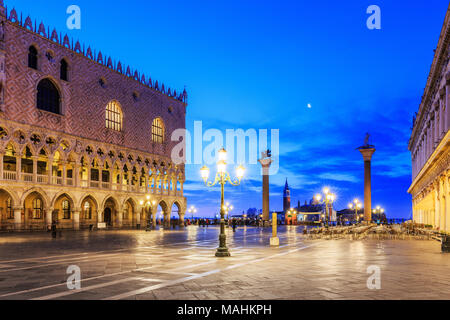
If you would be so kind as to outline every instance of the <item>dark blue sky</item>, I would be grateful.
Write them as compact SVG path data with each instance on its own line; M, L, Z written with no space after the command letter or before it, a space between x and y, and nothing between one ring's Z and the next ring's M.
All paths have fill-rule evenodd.
M282 209L282 191L285 178L289 178L293 202L308 200L327 185L339 195L335 206L341 210L355 197L363 198L363 157L354 149L363 143L365 133L369 131L378 150L373 159L373 203L384 206L390 216L409 218L411 213L411 199L407 192L411 179L410 157L407 147L413 113L418 109L448 4L445 0L411 1L402 0L380 1L252 1L240 0L218 1L125 1L47 0L44 7L41 1L21 0L6 0L7 5L51 26L128 64L176 89L186 86L189 94L187 127L192 130L194 121L203 121L203 128L232 129L280 129L280 173L271 178L271 210ZM240 187L227 188L227 198L236 208L235 212L261 206L261 177L257 166L250 166L247 178ZM201 184L197 166L188 165L185 192L190 204L197 205L202 215L214 215L219 201L219 189L206 190ZM82 11L82 30L72 31L66 29L66 8L73 3L79 5ZM382 30L368 30L366 8L374 3L381 8Z

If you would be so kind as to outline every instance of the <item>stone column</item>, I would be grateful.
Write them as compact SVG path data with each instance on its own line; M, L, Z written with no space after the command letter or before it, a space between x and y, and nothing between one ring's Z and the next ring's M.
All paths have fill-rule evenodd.
M141 225L141 216L144 209L144 207L143 207L139 209L136 214L136 225Z
M358 149L363 156L364 162L365 177L364 188L364 218L366 223L369 223L372 219L372 210L371 203L372 205L371 194L371 161L372 157L376 150L374 147L367 147L365 148L363 147Z
M102 223L104 222L103 215L103 210L98 210L97 213L97 221L98 223Z
M68 162L66 160L62 160L61 162L62 168L62 185L65 186L67 185L67 168Z
M80 164L77 162L76 161L73 165L73 181L74 187L79 187L80 185L80 181L79 183L80 177Z
M75 208L73 212L73 226L74 230L79 230L80 228L80 218L81 208Z
M46 218L46 223L47 227L51 227L51 226L53 222L53 214L54 208L50 207L48 208L46 208L45 211L46 215L45 220Z
M181 212L180 214L179 212L179 224L180 228L184 228L184 222L185 216L185 212Z
M14 214L14 221L15 229L18 230L22 229L23 225L22 216L22 207L15 207L13 208ZM26 212L25 213L26 215Z
M22 157L21 155L17 155L16 157L16 161L17 181L21 181L21 163ZM35 158L38 159L36 158L38 157L33 157L33 182L37 182L37 178L35 181L34 178L36 177L35 168ZM36 165L37 167L37 162Z
M438 178L439 184L439 202L440 206L439 208L440 214L439 221L439 225L438 225L440 230L444 230L445 228L445 220L446 200L444 186L445 188L444 181L444 176L443 178L442 176Z
M433 224L435 228L439 227L440 221L440 209L439 190L439 180L438 182L434 184L435 189L434 190L434 198L435 208Z
M259 160L260 163L262 167L263 183L263 193L262 197L263 207L263 221L269 221L270 219L270 214L269 209L270 211L269 198L269 175L270 167L272 163L273 162L271 158L265 157L264 158Z
M53 157L48 157L47 161L48 169L47 176L48 174L48 184L53 184Z
M450 188L449 179L448 173L446 173L444 178L445 180L444 181L445 203L444 220L445 230L446 232L450 232L450 199L449 192Z
M125 210L117 210L118 214L118 220L117 218L118 223L117 221L118 225L118 228L121 228L123 225L123 217Z
M157 228L156 227L156 220L157 206L153 206L155 207L152 207L152 212L151 210L152 216L153 229Z
M3 180L3 176L4 162L3 164L4 157L4 153L0 153L0 180Z
M38 158L37 156L32 156L33 166L33 182L36 183L37 183L38 178L37 180L37 178ZM21 161L20 164L21 166Z
M447 82L446 87L445 105L444 118L444 126L443 130L445 133L449 129L450 119L450 83Z

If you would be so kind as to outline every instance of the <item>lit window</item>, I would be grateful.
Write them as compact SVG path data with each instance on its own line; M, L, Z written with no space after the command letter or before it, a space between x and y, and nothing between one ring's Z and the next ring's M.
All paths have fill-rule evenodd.
M84 204L84 216L86 220L88 220L92 219L92 209L90 204L87 200Z
M70 204L68 200L64 200L62 203L63 219L67 219L66 220L70 219Z
M118 102L114 101L110 101L112 102L109 102L106 108L106 128L111 129L117 131L122 131L122 117L123 119L121 107Z
M160 143L160 144L164 143L164 139L165 131L164 124L161 118L155 118L152 124L152 141L156 143Z
M12 200L10 196L7 200L7 219L14 219L14 212L12 206Z
M32 215L32 219L42 219L43 213L43 207L42 200L39 198L35 198L33 201L33 208Z

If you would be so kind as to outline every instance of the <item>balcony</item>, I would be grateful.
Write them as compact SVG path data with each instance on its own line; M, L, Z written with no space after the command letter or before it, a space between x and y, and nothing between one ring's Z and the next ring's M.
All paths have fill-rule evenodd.
M18 180L17 179L17 172L9 171L4 171L3 174L3 180L14 181Z
M182 192L178 190L161 189L152 187L151 185L143 185L137 184L131 185L124 183L113 183L105 181L84 180L80 179L78 183L78 187L90 189L125 191L132 193L143 194L150 194L170 196L183 196ZM72 177L65 178L57 176L49 177L49 174L43 174L21 173L18 175L16 171L12 171L4 170L2 175L3 181L41 184L65 187L75 187L75 179Z

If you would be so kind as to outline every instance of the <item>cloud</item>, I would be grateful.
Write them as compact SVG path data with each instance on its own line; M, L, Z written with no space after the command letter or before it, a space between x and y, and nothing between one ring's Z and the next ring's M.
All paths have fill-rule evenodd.
M325 180L342 181L350 182L354 182L355 183L359 181L360 180L350 174L340 173L323 173L318 176L318 177Z

